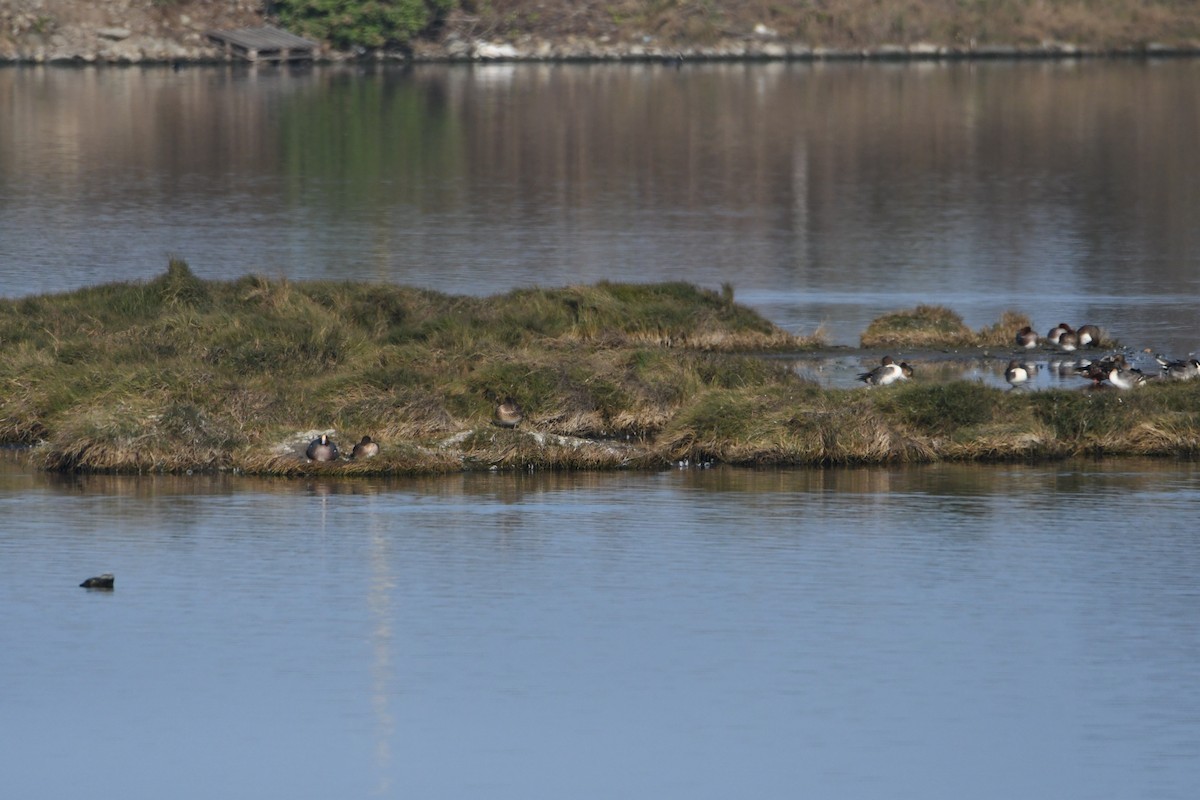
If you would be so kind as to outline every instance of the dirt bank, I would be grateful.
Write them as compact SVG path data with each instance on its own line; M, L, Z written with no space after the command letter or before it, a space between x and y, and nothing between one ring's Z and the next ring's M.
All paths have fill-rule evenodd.
M550 5L538 0L492 0L488 2L461 2L441 28L405 49L389 53L337 53L323 47L320 58L334 60L361 56L418 60L505 60L783 58L924 58L1170 54L1200 55L1200 15L1194 5L1167 0L1045 0L1039 3L1013 0L971 5L951 0L833 0L818 4L779 4L763 0L673 0L651 3L644 0L580 0ZM261 0L6 0L0 7L0 62L130 63L223 60L223 55L206 41L205 31L271 23Z

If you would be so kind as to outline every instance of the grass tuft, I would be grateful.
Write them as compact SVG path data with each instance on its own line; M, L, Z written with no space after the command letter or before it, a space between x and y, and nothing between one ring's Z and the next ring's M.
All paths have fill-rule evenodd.
M922 304L913 309L888 313L872 321L861 336L861 345L865 348L898 348L961 347L975 346L977 338L956 312L941 306Z

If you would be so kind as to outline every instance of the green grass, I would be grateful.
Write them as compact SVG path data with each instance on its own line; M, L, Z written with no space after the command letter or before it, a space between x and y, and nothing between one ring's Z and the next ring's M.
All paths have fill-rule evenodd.
M574 437L644 436L661 428L698 389L790 378L737 351L797 350L817 342L793 337L732 300L732 289L707 290L683 283L632 285L609 283L559 289L524 289L489 298L456 297L407 287L360 283L271 281L255 275L228 282L202 281L176 258L165 274L149 282L110 284L63 294L0 301L0 441L41 445L37 451L49 468L119 470L221 468L284 471L274 449L303 431L334 429L347 443L365 433L384 442L429 445L464 430L488 427L496 396L517 396L539 432Z
M580 469L647 467L682 459L747 464L851 464L963 459L1059 458L1078 454L1193 455L1200 451L1200 382L1155 382L1134 392L1088 391L1007 392L968 382L913 382L872 390L822 389L776 360L757 357L764 350L796 351L820 342L789 335L734 301L731 286L715 292L686 284L604 284L556 289L526 289L486 298L456 297L408 287L361 283L274 281L252 276L228 282L202 281L176 259L165 274L147 283L110 284L63 294L0 301L0 443L31 445L35 463L53 470L128 471L226 470L265 474L433 473L473 468ZM328 430L345 450L365 433L383 444L380 457L363 462L308 463L302 454L308 439ZM524 406L526 418L515 431L490 424L497 399L511 394Z

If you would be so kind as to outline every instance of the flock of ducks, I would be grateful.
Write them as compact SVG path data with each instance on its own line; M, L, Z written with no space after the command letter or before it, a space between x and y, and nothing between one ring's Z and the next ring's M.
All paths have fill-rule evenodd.
M327 462L339 460L340 455L338 447L325 433L310 442L306 450L306 457L312 461ZM363 436L360 442L354 445L349 458L354 460L375 457L379 452L379 445L368 436Z
M1066 367L1081 377L1091 380L1096 387L1105 383L1121 390L1133 389L1145 383L1148 377L1138 369L1130 367L1124 355L1118 353L1097 360L1081 359ZM1017 347L1028 350L1047 343L1065 352L1073 352L1081 347L1096 348L1103 342L1102 333L1096 325L1086 324L1076 329L1065 323L1060 323L1050 330L1043 339L1029 325L1022 328L1014 335ZM913 367L906 362L896 363L891 355L884 355L879 366L857 376L859 380L871 386L885 386L913 377ZM1188 380L1200 377L1200 359L1172 360L1156 354L1156 359L1162 370L1161 379ZM516 428L524 419L524 410L511 396L507 396L496 405L492 421L494 425L508 429ZM337 446L325 433L308 444L306 455L309 460L320 462L336 461L341 457ZM1011 359L1005 371L1005 380L1013 388L1027 386L1033 379L1036 370L1019 359ZM376 457L381 447L368 436L363 436L361 441L354 446L349 458L353 460Z
M1102 340L1101 330L1094 324L1085 324L1076 330L1066 323L1060 323L1049 331L1045 338L1048 343L1068 352L1074 351L1081 347L1098 347ZM1018 346L1027 349L1035 349L1041 342L1039 335L1029 326L1025 326L1016 333L1016 342Z
M509 429L515 428L524 420L524 410L511 396L507 396L496 405L492 422L499 427ZM330 462L339 460L340 452L336 443L325 433L310 442L305 453L308 460L316 462ZM351 460L373 458L380 453L380 445L369 436L363 436L360 442L355 444L349 456Z
M1092 381L1093 386L1109 385L1121 390L1131 390L1154 378L1131 366L1123 354L1118 353L1097 359L1080 359L1067 362L1056 362L1052 365L1060 372L1067 372ZM1042 346L1052 346L1063 352L1073 352L1081 348L1098 348L1103 342L1103 334L1097 325L1085 324L1076 329L1065 323L1059 323L1042 338L1028 325L1015 332L1015 342L1018 348L1029 350ZM880 366L859 375L858 379L871 386L883 386L913 377L913 368L905 362L897 364L891 356L884 356ZM1160 355L1154 356L1162 371L1157 380L1189 380L1200 378L1200 360L1193 358L1182 360L1172 360ZM1006 382L1013 388L1028 386L1034 378L1037 369L1020 359L1013 358L1008 364L1004 374Z
M1139 387L1152 377L1131 366L1123 354L1117 353L1098 359L1081 359L1077 361L1056 363L1052 365L1061 372L1068 372L1089 380L1097 387L1106 384L1121 390L1129 390ZM1060 323L1051 329L1042 341L1029 325L1022 328L1015 335L1016 346L1025 349L1033 349L1042 344L1051 345L1064 352L1072 352L1082 347L1095 348L1103 343L1101 330L1093 324L1085 324L1076 329L1065 323ZM1200 360L1193 358L1185 360L1171 360L1159 354L1154 357L1162 370L1157 379L1188 380L1200 377ZM1017 359L1012 359L1005 372L1005 379L1014 388L1026 385L1032 380L1034 369Z

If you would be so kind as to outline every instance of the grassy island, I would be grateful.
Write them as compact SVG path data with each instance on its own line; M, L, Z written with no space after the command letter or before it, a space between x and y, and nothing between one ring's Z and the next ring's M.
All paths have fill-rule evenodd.
M813 465L954 459L1036 459L1088 454L1194 454L1200 451L1200 381L1154 383L1134 392L1074 391L1009 392L965 381L840 390L819 387L767 352L797 353L824 345L819 337L798 338L735 302L732 286L715 291L680 283L523 289L488 298L464 297L383 284L285 281L252 276L229 282L199 280L182 261L172 260L166 273L147 283L116 283L59 294L0 301L0 442L32 446L32 456L42 468L67 471L154 471L227 470L261 474L395 474L487 469L655 468L675 461ZM308 441L327 432L346 453L365 434L382 445L377 458L312 463L303 455ZM496 404L508 396L523 406L524 418L515 429L494 424Z

